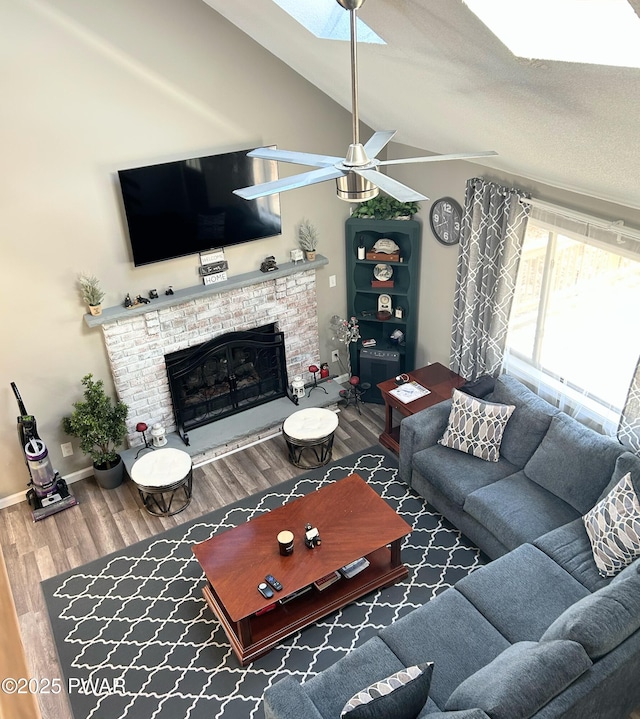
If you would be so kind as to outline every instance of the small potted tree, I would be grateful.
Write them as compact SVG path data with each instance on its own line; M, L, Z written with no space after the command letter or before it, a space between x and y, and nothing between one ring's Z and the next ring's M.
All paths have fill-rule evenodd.
M101 303L105 295L104 291L100 288L99 281L96 277L85 274L81 274L78 279L82 298L89 308L90 314L96 316L102 313Z
M91 373L82 378L84 389L84 400L73 403L74 410L71 415L63 419L63 429L67 434L80 438L80 449L93 460L94 475L99 485L107 490L119 486L123 479L124 463L116 450L123 442L127 432L125 421L128 414L128 406L120 401L112 402L105 392L102 380L94 381Z
M315 260L316 252L318 241L318 232L316 227L307 219L303 219L300 224L298 230L299 243L302 250L305 250L306 260Z

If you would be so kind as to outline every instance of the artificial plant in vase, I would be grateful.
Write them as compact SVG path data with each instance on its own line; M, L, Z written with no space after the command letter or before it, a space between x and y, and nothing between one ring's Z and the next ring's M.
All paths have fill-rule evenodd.
M125 421L128 414L128 406L119 400L112 404L112 399L105 394L103 380L94 381L92 374L87 374L81 381L84 388L84 400L75 402L73 406L74 410L70 416L63 418L63 429L67 434L80 438L80 449L92 459L95 476L99 484L106 488L112 488L122 483L123 473L123 462L116 450L123 442L127 432Z
M80 290L83 301L87 304L92 315L101 315L101 303L105 295L104 291L101 289L99 281L96 277L86 274L80 274L78 280Z
M358 204L353 210L351 215L352 217L382 220L397 219L409 219L420 210L420 205L416 202L401 202L387 195L381 194L367 201Z
M315 258L318 241L318 232L316 227L307 219L303 219L300 224L298 230L298 236L301 249L305 251L306 258L309 260L314 260Z

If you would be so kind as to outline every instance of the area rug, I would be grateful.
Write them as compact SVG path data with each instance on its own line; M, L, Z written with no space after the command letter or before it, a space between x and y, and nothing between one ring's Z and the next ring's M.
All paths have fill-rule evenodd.
M380 630L450 586L485 562L477 549L398 478L397 460L377 445L289 481L88 564L42 582L55 642L75 719L263 719L262 698L265 689L287 675L305 682ZM191 545L356 471L414 528L402 546L402 557L410 572L406 581L371 594L293 636L252 664L242 668L231 650L227 638L202 597L203 574L191 551Z

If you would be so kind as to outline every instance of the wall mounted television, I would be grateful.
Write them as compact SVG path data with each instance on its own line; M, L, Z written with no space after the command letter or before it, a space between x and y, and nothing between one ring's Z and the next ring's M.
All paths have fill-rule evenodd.
M135 266L176 258L212 249L225 247L281 234L281 216L279 194L255 200L247 201L233 194L233 190L254 184L278 179L277 162L247 157L248 149L228 153L164 163L118 171L124 209Z

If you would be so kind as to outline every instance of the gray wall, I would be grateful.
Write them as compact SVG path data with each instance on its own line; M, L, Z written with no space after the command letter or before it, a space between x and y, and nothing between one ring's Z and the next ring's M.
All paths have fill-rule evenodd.
M100 328L87 329L82 317L86 311L75 288L76 275L83 270L98 275L106 292L105 306L120 304L127 292L148 294L149 289L182 288L198 284L197 255L134 269L119 205L116 171L122 168L273 143L289 148L342 155L351 128L349 114L226 21L200 0L32 0L0 3L0 25L3 29L3 92L0 128L3 149L0 236L2 244L0 322L3 337L0 370L0 499L24 490L28 478L16 436L17 407L9 383L15 381L47 444L54 465L65 476L90 464L74 443L75 455L62 460L60 444L69 440L59 425L81 394L80 379L90 371L114 392ZM318 272L318 300L323 360L329 356L328 320L332 314L345 312L343 228L349 207L336 199L334 183L282 195L283 236L228 249L230 274L256 269L267 254L285 262L291 248L297 247L296 226L306 216L319 227L321 251L331 262ZM329 274L339 276L337 290L329 290Z

